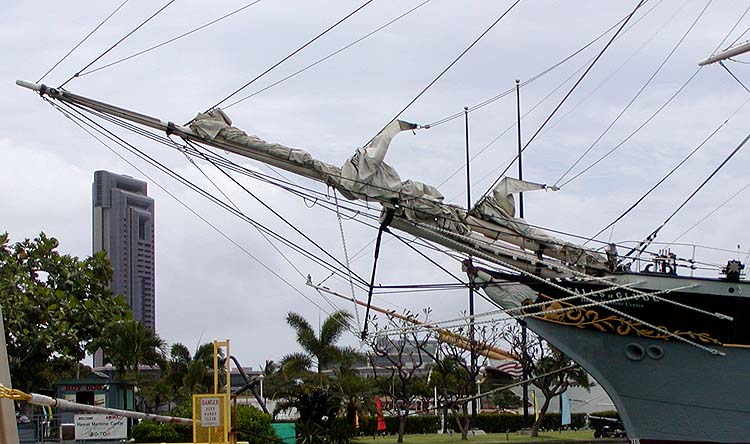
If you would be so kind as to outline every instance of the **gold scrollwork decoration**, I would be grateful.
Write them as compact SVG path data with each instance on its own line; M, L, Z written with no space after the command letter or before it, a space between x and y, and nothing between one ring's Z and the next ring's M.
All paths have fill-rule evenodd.
M624 318L616 314L604 316L597 310L589 308L579 308L574 304L564 301L555 300L545 295L540 296L553 300L539 307L538 314L529 313L538 319L559 324L583 328L593 328L601 332L635 336L654 339L668 340L671 335L665 332L670 330L665 326L658 326L659 331L649 327L635 320ZM703 343L721 345L721 342L714 338L707 332L699 333L691 331L673 330L671 334Z

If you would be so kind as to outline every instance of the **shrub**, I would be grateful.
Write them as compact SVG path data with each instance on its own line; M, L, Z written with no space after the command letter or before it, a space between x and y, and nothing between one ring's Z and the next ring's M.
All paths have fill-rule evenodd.
M134 425L132 429L132 437L136 442L149 443L167 443L176 442L183 443L192 441L192 428L189 426L179 425L171 423L161 423L153 421L146 420Z
M237 433L237 437L239 441L246 441L250 444L265 444L270 441L265 437L269 437L273 439L278 439L271 425L271 415L266 414L254 407L250 406L237 406L237 421L236 425Z

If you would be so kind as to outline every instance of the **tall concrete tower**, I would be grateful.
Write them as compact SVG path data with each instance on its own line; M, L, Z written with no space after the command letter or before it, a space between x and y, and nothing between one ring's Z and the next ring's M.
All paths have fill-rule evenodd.
M147 183L128 176L98 170L94 174L93 193L93 252L106 251L113 269L111 287L115 295L124 295L132 310L133 317L155 332L156 327L155 273L154 266L154 200L147 196ZM94 366L101 365L94 356Z

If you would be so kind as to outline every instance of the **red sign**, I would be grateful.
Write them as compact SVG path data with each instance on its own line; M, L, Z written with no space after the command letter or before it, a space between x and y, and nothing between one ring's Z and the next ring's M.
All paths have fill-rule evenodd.
M63 386L63 391L102 391L106 390L105 385L101 384L85 384L81 385L67 385Z

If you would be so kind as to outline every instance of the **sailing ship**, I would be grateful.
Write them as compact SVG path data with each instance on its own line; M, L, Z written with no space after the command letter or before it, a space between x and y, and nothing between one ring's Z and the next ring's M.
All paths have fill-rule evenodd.
M60 88L19 81L19 85L60 103L115 119L120 119L182 139L187 144L199 144L243 156L324 184L346 198L381 204L380 231L397 230L461 253L467 258L463 267L472 282L508 314L515 316L586 369L605 389L616 406L631 440L643 443L689 442L750 443L750 384L746 383L750 360L750 282L743 280L743 263L729 260L721 275L711 278L680 275L683 260L666 250L647 261L640 259L650 240L623 255L613 246L604 252L559 239L517 217L514 194L554 188L541 184L505 177L471 209L446 203L436 187L413 180L404 180L385 160L390 144L400 132L420 129L417 124L395 119L340 166L324 162L307 151L265 141L234 126L228 115L218 107L197 115L189 124L183 125L95 100Z

